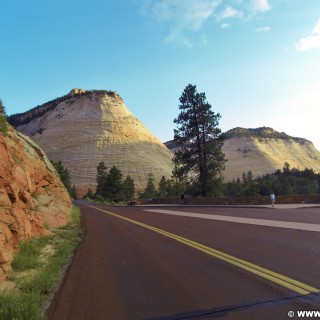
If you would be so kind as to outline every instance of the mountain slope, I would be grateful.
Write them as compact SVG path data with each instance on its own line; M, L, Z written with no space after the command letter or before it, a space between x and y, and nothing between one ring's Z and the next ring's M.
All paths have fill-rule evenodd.
M253 129L237 128L230 130L225 133L227 139L224 144L222 150L228 160L225 166L224 177L225 182L242 176L242 173L251 170L255 177L261 176L268 173L273 173L278 169L282 169L285 162L289 163L291 168L295 167L300 169L311 168L317 172L320 172L320 153L311 142L305 139L292 137L283 132L279 132L267 127ZM169 149L174 150L176 147L172 141L165 143Z
M124 178L128 175L132 177L138 190L146 187L148 174L152 174L157 182L163 176L170 177L172 170L172 153L128 110L120 96L116 92L106 91L89 91L74 89L67 95L33 109L26 113L10 117L9 121L15 125L18 130L34 139L45 151L50 159L56 161L61 160L63 164L70 172L72 183L76 185L78 191L82 194L86 192L89 186L95 188L96 169L99 162L104 161L108 169L115 165L122 171Z

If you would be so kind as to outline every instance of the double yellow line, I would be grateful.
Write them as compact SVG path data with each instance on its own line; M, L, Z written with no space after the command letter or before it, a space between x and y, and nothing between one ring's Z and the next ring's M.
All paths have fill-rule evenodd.
M153 231L157 233L172 239L203 252L209 255L219 259L252 273L300 294L320 293L320 290L293 279L259 266L254 264L217 250L199 243L177 235L166 231L120 215L91 205L84 204L95 209L103 212L118 218L132 223Z

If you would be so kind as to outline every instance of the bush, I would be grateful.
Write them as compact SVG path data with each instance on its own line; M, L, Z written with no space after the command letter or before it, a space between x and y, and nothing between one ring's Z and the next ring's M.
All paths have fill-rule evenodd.
M5 117L2 115L0 115L0 132L5 136L7 136L8 128L8 124Z

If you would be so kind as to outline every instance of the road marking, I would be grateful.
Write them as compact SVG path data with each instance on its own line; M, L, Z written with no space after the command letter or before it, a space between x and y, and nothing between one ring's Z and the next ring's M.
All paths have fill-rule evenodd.
M132 223L153 231L157 233L167 237L175 240L188 246L196 249L209 255L224 261L245 270L268 280L291 290L300 294L320 293L319 289L313 287L293 279L272 271L249 262L238 258L202 244L177 235L155 227L143 223L120 215L85 203L82 203L88 206L105 213L118 218Z
M265 226L271 227L292 229L299 230L307 231L320 232L320 224L313 224L296 222L282 221L261 219L257 219L240 217L227 216L217 215L213 215L197 213L186 212L169 210L157 209L149 209L144 211L150 212L161 213L171 215L191 217L194 217L203 219L214 220L231 222L245 224Z

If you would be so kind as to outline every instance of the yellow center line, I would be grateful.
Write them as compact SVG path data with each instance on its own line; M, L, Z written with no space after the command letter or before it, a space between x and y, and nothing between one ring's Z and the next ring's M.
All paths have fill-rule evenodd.
M140 222L120 215L97 207L88 204L84 204L95 209L103 212L118 218L132 223L153 231L160 234L203 252L209 255L229 263L240 268L266 279L277 284L287 288L295 292L302 294L319 293L320 291L319 289L313 287L270 270L259 266L244 260L238 258L202 244L177 235L161 229Z

